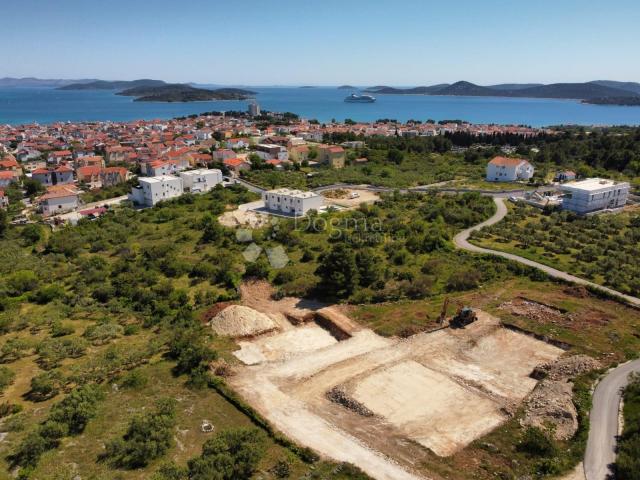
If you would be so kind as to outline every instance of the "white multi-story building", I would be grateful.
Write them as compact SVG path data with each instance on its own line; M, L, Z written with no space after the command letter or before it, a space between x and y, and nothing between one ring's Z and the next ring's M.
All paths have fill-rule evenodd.
M534 168L527 160L516 158L512 158L497 156L492 159L487 165L486 176L486 181L506 181L529 180L534 175Z
M177 197L183 194L183 183L181 178L173 176L166 175L154 177L139 177L139 186L133 187L128 199L135 204L143 206L153 206L161 201Z
M183 190L194 193L202 193L210 190L223 181L221 169L197 169L196 170L192 170L180 172L180 177L183 183Z
M317 193L311 192L305 192L298 190L293 190L286 188L277 189L263 192L263 199L265 203L265 207L270 211L299 216L304 215L311 209L319 210L323 205L323 197Z
M560 186L563 192L562 203L562 208L568 210L581 214L585 214L602 210L622 208L626 203L629 192L630 186L628 182L619 182L611 180L598 178L592 178L579 181L569 182Z

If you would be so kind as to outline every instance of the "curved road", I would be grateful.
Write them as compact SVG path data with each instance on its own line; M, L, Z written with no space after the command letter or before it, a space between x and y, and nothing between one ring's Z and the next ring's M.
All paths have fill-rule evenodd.
M640 372L640 360L634 360L618 367L609 372L598 384L593 395L593 403L590 415L590 429L584 461L584 469L586 480L604 480L610 475L609 466L615 462L616 452L615 452L619 421L619 409L623 387L628 383L628 377L631 372ZM472 232L501 221L506 215L508 211L503 198L493 197L497 208L496 213L489 219L475 226L458 233L454 238L454 243L457 247L473 252L497 255L541 270L554 277L583 285L589 285L618 296L633 305L640 306L640 299L616 291L531 260L512 254L480 247L469 243L468 238Z
M619 408L623 389L628 382L629 373L636 372L640 373L640 360L634 360L618 367L609 372L598 384L593 395L593 403L590 415L590 428L584 462L584 469L586 480L605 480L610 474L609 465L615 462L616 454L616 438L618 434L619 418Z
M480 247L469 243L468 239L471 233L484 227L492 225L502 220L506 215L508 211L503 198L493 196L497 208L496 212L491 218L477 225L462 231L455 236L453 240L454 244L459 248L473 252L496 255L539 269L551 276L560 279L582 285L594 287L607 293L620 297L630 304L640 307L640 298L634 297L600 285L551 267L514 254Z

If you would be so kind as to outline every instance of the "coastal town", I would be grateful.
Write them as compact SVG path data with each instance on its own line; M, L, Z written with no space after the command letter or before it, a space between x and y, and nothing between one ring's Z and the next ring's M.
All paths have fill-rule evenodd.
M367 162L356 154L365 147L366 137L431 137L463 132L476 137L506 134L530 137L551 131L520 126L478 125L462 122L412 122L402 123L386 120L369 123L350 122L323 124L277 113L267 122L261 120L259 107L251 103L248 113L196 115L180 119L124 122L57 123L46 125L0 126L0 186L3 204L10 202L4 191L12 184L20 185L23 178L37 182L37 194L29 211L49 217L79 210L84 215L94 216L105 210L91 207L83 209L82 193L116 187L137 178L139 182L130 196L136 204L149 206L188 191L208 190L225 179L239 178L258 164L277 171L303 167L340 169L346 165ZM336 134L360 139L327 145L324 140ZM184 179L175 181L175 188L170 186L172 177ZM146 196L139 193L144 190L148 192Z

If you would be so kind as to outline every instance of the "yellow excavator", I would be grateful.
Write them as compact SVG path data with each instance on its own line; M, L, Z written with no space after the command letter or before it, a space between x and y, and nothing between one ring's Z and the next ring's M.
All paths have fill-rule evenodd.
M452 328L463 328L477 320L477 315L473 310L473 309L467 306L462 306L458 301L449 299L449 297L445 297L442 309L438 319L439 326L443 326L447 315L447 311L450 301L457 305L459 307L456 313L449 321L449 326Z

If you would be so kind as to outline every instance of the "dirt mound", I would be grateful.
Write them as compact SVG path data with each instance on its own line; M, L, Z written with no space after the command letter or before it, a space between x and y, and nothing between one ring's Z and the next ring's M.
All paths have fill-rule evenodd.
M574 356L562 358L554 362L544 364L537 367L532 374L533 378L540 379L545 378L551 380L569 380L579 375L602 367L602 365L595 359L586 355L576 355Z
M587 298L591 296L587 288L581 285L576 285L567 287L562 291L566 294L573 296L577 298Z
M498 308L517 316L522 316L540 322L552 322L556 323L561 322L565 319L563 312L551 306L547 305L531 300L523 298L515 298L514 300L502 303Z
M218 302L212 306L202 314L201 318L204 323L207 323L222 311L233 304L229 302Z
M225 336L236 337L249 337L254 336L277 329L276 323L266 315L251 308L239 305L233 305L224 309L211 320L209 324L217 334Z
M576 433L578 427L577 412L572 399L573 395L573 384L570 380L579 375L602 367L598 361L586 355L576 355L569 357L561 358L555 361L540 365L533 371L532 376L537 379L544 379L536 387L527 400L525 408L525 416L522 423L529 426L534 426L544 429L551 427L554 437L559 440L568 440Z
M569 382L542 380L530 396L526 404L526 412L523 424L529 426L534 426L545 430L551 425L554 437L559 440L566 440L572 438L578 427L577 412L572 399L573 384Z

